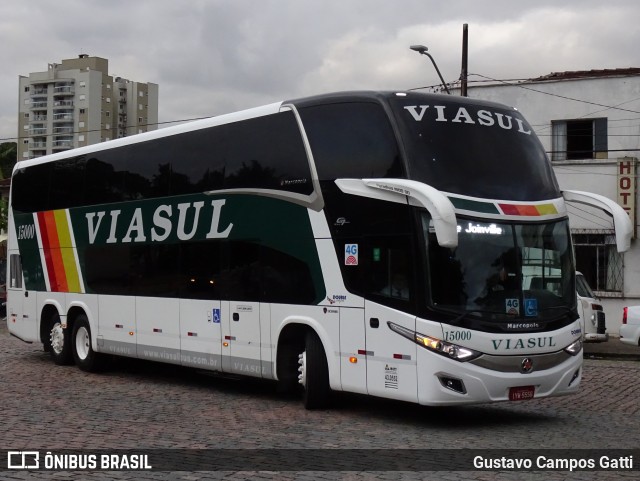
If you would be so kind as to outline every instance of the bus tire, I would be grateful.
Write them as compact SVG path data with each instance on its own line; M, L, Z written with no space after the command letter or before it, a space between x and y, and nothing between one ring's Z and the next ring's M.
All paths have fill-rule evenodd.
M307 333L305 341L305 351L299 356L299 381L302 385L304 389L303 398L305 409L320 409L325 408L329 405L330 395L330 391L327 360L321 340L315 332L312 331Z
M73 362L70 330L62 327L60 317L57 313L53 315L50 321L49 337L50 349L50 354L55 364L60 365L69 365Z
M89 322L85 315L81 313L75 320L72 335L72 348L74 363L82 370L88 372L95 372L101 370L103 363L103 356L93 350L91 342L91 332Z

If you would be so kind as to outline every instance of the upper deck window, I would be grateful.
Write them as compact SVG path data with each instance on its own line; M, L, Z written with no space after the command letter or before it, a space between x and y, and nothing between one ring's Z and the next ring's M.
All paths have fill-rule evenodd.
M315 161L319 180L334 180L338 178L360 178L405 177L395 136L388 117L380 104L369 102L343 102L300 108L300 113Z
M177 134L64 159L20 169L13 179L13 209L22 212L32 212L188 194L225 189L268 189L308 195L313 192L310 166L296 119L290 110L279 113Z

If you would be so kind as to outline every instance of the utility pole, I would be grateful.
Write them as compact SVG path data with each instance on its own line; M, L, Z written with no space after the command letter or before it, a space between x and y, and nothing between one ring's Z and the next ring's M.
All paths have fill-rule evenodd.
M467 89L468 63L468 24L464 23L463 26L462 56L462 61L461 78L460 76L461 84L461 94L464 98L468 96Z

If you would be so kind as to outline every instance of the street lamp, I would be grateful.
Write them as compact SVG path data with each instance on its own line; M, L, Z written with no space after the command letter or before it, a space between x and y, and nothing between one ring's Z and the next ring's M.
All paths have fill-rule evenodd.
M432 56L428 52L428 47L421 45L413 45L409 48L423 55L428 56L432 63L436 71L447 94L451 95L451 94L438 68L435 61Z

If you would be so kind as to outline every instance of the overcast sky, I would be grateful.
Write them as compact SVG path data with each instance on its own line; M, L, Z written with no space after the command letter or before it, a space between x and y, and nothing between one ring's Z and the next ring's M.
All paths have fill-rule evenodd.
M370 89L406 89L439 83L437 75L427 58L408 49L411 44L424 44L435 58L446 81L454 81L460 77L463 23L469 24L469 72L495 78L531 78L557 71L640 67L640 3L636 0L538 0L531 2L508 0L184 0L29 0L0 2L0 141L14 140L17 134L18 76L47 70L47 64L75 57L81 53L109 59L109 73L136 81L159 84L159 122L216 115L281 100L331 91Z

